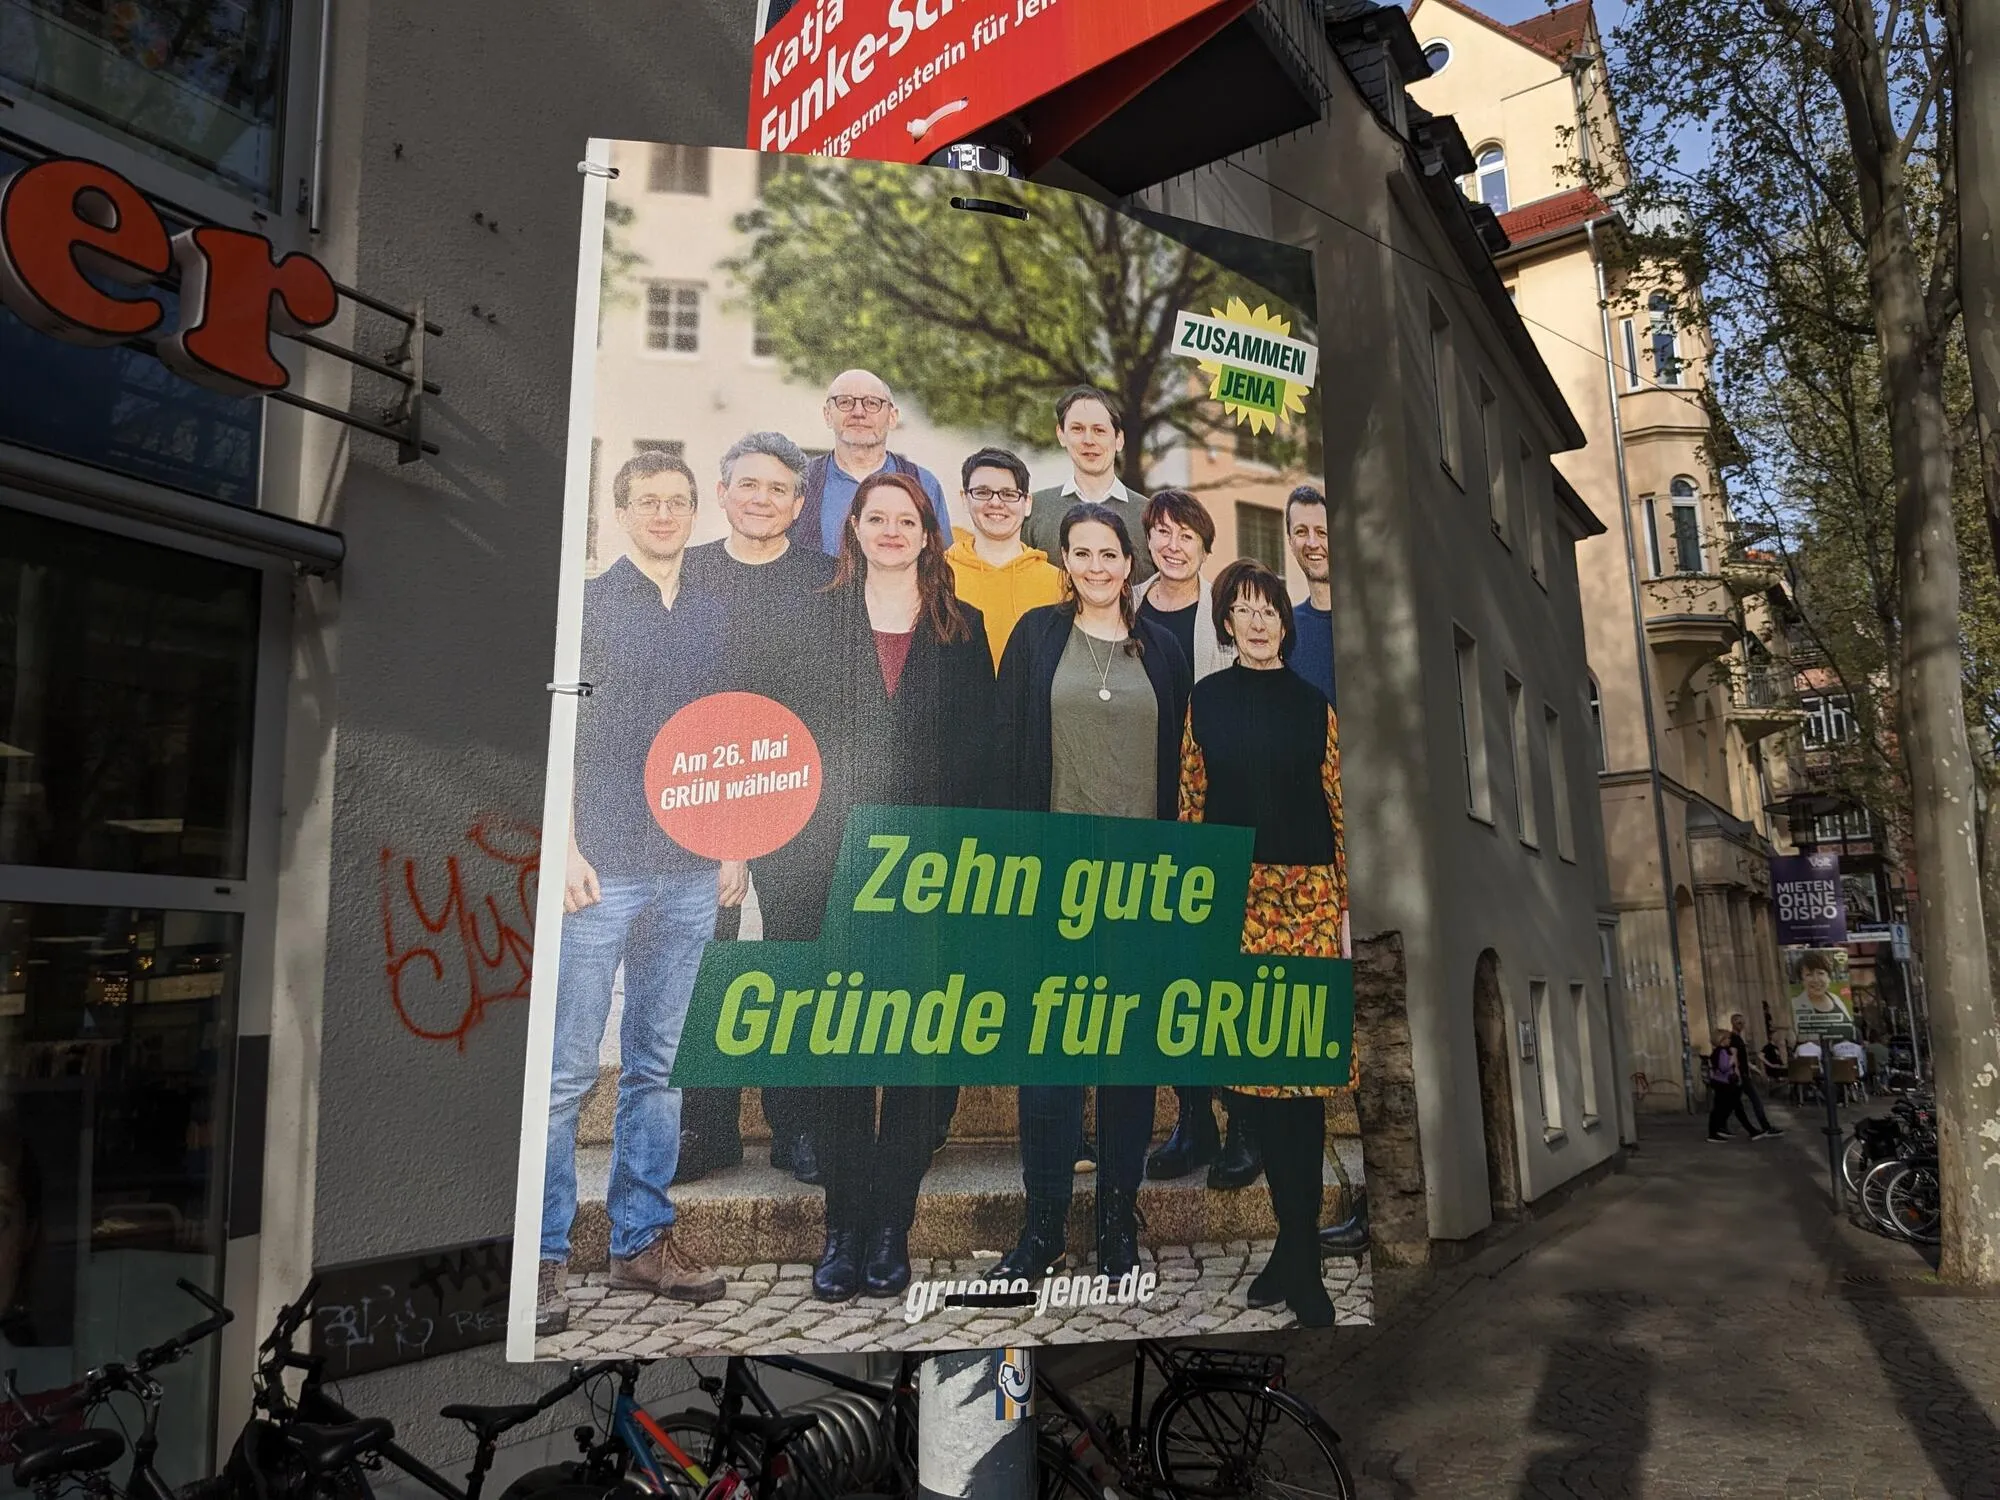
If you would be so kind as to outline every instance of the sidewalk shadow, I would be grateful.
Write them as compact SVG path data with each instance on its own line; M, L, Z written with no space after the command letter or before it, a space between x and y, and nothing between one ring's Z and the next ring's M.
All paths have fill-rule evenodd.
M1975 1391L1966 1384L1950 1360L1942 1354L1904 1300L1889 1297L1845 1299L1845 1309L1872 1347L1906 1424L1917 1437L1928 1462L1948 1493L1961 1500L2000 1496L2000 1430ZM1805 1241L1837 1281L1846 1271L1862 1269L1862 1263L1835 1239L1826 1191L1799 1176L1786 1177L1787 1194Z
M1528 1422L1529 1431L1561 1439L1560 1446L1540 1449L1530 1459L1516 1492L1520 1500L1579 1495L1618 1497L1637 1493L1642 1459L1650 1443L1649 1415L1657 1365L1646 1351L1617 1344L1632 1311L1612 1293L1577 1292L1564 1296L1578 1324L1591 1330L1587 1338L1562 1338L1552 1342Z

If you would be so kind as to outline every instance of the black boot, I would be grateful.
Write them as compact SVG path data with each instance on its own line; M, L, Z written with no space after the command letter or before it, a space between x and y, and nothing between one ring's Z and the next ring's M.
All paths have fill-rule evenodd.
M825 1179L811 1137L801 1132L792 1139L781 1160L775 1144L773 1151L773 1165L788 1167L795 1180L806 1185L823 1185Z
M852 1230L836 1229L828 1232L822 1256L815 1269L812 1280L814 1296L821 1301L840 1302L850 1300L856 1295L860 1281L857 1234Z
M1228 1108L1228 1129L1220 1154L1209 1169L1206 1181L1210 1190L1235 1191L1250 1186L1263 1171L1263 1159L1260 1147L1247 1117L1251 1113L1236 1103Z
M1067 1203L1043 1203L1031 1198L1028 1204L1026 1220L1017 1244L998 1264L994 1274L1005 1278L1036 1280L1064 1265L1067 1254Z
M1175 1127L1167 1140L1148 1157L1145 1170L1150 1180L1174 1180L1188 1175L1215 1162L1221 1153L1221 1142L1207 1088L1177 1088L1179 1111Z
M1355 1191L1353 1212L1340 1223L1326 1226L1318 1232L1321 1255L1359 1255L1367 1250L1369 1243L1369 1231L1367 1201L1365 1189Z
M1135 1194L1100 1181L1096 1202L1097 1220L1098 1271L1102 1274L1116 1279L1139 1265L1138 1229Z
M867 1254L862 1283L865 1294L872 1297L892 1297L898 1295L908 1286L911 1276L906 1230L893 1226L884 1226L872 1237Z

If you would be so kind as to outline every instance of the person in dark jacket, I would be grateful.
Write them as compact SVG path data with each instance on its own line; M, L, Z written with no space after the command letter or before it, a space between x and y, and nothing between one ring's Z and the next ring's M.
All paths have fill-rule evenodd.
M939 519L922 485L912 476L886 471L862 481L848 510L833 579L813 628L819 637L811 656L816 684L800 686L799 699L813 703L804 717L820 746L825 779L821 805L836 850L838 828L854 805L977 806L990 781L986 758L993 712L993 667L980 613L955 597ZM957 1102L953 1088L913 1086L881 1089L866 1086L813 1089L810 1127L826 1188L826 1243L812 1280L816 1297L829 1301L901 1294L911 1277L907 1241L922 1178Z
M1110 508L1085 501L1070 508L1059 529L1059 559L1065 574L1065 601L1026 612L1010 637L999 671L998 744L1009 758L1006 776L1014 806L1022 810L1165 819L1176 818L1181 734L1193 673L1171 630L1139 615L1132 594L1133 545L1122 518ZM1024 1228L998 1273L1010 1277L1039 1277L1064 1259L1085 1090L1076 1086L1023 1086L1019 1092L1020 1135L1027 1204ZM1096 1236L1099 1272L1117 1277L1138 1264L1135 1199L1151 1134L1154 1088L1124 1085L1097 1089L1098 1177Z
M1215 629L1236 650L1233 664L1204 678L1193 691L1181 761L1180 814L1183 820L1251 828L1255 836L1242 942L1243 952L1332 958L1343 956L1346 893L1337 727L1334 709L1317 686L1285 665L1296 640L1294 613L1281 579L1259 562L1243 558L1222 569L1212 588ZM1338 1090L1313 1086L1230 1086L1231 1116L1244 1115L1261 1147L1278 1234L1270 1259L1246 1291L1250 1307L1288 1305L1301 1326L1330 1327L1335 1313L1322 1279L1320 1234L1326 1098ZM1350 1058L1350 1090L1359 1059Z

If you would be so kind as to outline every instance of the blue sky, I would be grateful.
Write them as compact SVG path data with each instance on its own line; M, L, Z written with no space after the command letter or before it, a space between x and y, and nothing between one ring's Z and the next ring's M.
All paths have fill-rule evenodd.
M1464 0L1468 6L1503 22L1516 23L1548 12L1552 7L1544 0ZM1596 0L1595 12L1599 30L1607 35L1623 20L1630 0Z

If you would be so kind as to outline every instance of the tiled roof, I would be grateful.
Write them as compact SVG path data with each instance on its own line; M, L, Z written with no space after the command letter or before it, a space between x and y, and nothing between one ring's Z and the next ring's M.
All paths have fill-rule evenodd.
M1577 0L1520 23L1509 25L1487 15L1461 0L1436 0L1445 7L1459 12L1519 41L1557 62L1563 62L1586 38L1591 17L1590 0ZM1409 10L1413 19L1426 0L1414 0Z
M1565 61L1586 38L1590 19L1590 0L1573 0L1573 2L1506 28L1517 36L1558 61Z
M1537 200L1499 216L1499 221L1510 241L1517 245L1582 225L1586 221L1604 216L1610 212L1603 199L1592 189L1585 187L1570 190Z

